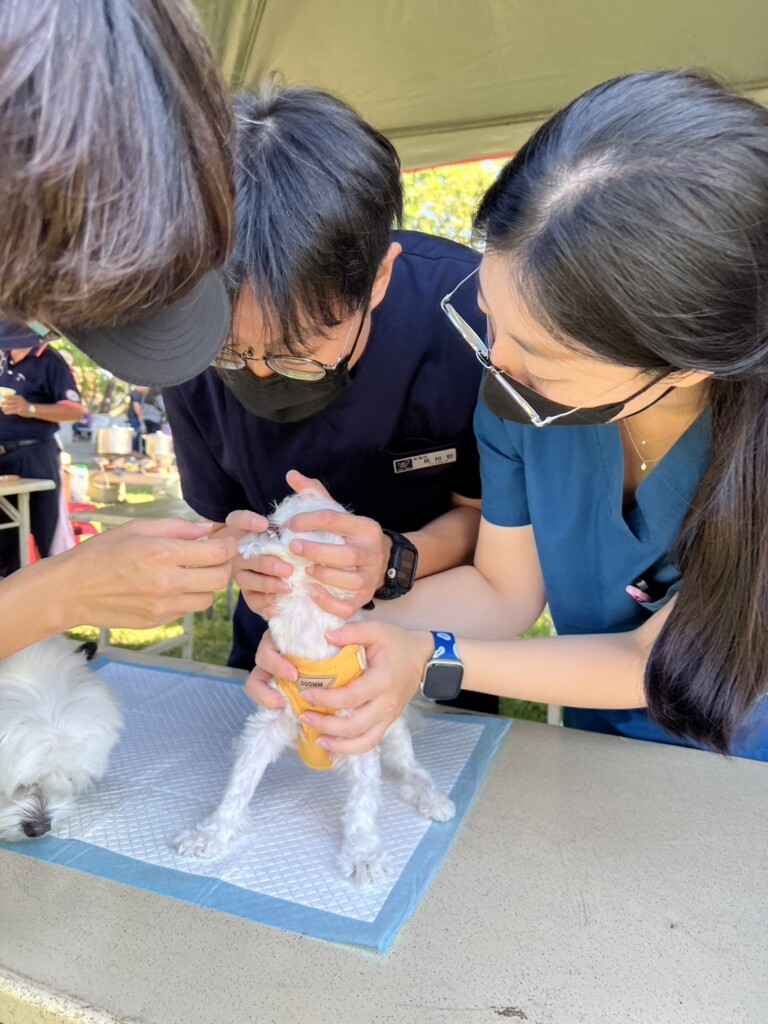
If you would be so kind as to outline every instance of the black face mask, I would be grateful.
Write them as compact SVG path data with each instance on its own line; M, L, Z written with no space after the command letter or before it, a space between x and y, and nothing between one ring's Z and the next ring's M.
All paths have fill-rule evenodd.
M525 399L543 421L552 416L562 415L562 419L557 419L546 426L571 426L602 425L609 422L622 412L624 407L660 381L654 380L630 396L618 402L594 407L578 408L558 403L539 394L513 378L508 378L516 391ZM534 425L522 407L509 395L491 372L487 371L484 377L481 394L491 413L505 420L530 426ZM670 387L645 407L649 408L668 394L674 388Z
M321 412L333 403L353 382L348 366L350 356L333 369L327 371L324 377L315 381L301 381L276 374L261 379L246 369L238 370L224 370L217 367L217 373L241 405L250 413L258 417L279 423L296 423L309 418Z

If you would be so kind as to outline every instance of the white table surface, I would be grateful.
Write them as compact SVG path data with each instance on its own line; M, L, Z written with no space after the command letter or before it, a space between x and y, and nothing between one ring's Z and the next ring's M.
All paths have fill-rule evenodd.
M18 539L21 565L27 565L29 561L30 513L29 497L31 493L53 490L57 484L52 480L48 479L22 478L13 481L0 481L0 507L7 518L7 522L0 524L0 529L19 529ZM18 508L14 507L6 498L16 496L18 500Z
M20 478L14 481L0 481L0 496L11 496L21 494L28 494L34 492L45 491L53 489L56 485L53 480L45 479Z
M503 1020L550 1024L764 1024L768 1016L768 765L692 751L517 721L506 738L478 798L425 899L385 955L309 939L9 853L0 856L0 994L27 991L29 1016L0 1017L3 1022L126 1021L144 1024L235 1024L259 1021L298 1024L499 1024ZM244 673L181 662L194 669L232 676Z

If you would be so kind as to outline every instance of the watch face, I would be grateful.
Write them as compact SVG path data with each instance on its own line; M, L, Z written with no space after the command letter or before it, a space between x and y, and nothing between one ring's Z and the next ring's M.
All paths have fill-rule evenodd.
M389 564L385 574L384 584L376 591L374 596L380 600L386 600L402 596L410 591L415 581L418 562L418 553L415 547L403 536L393 531L383 530L392 539L392 547Z
M402 587L412 588L415 576L417 561L417 555L416 551L410 548L401 547L398 552L397 577L397 583Z
M463 674L463 665L451 663L433 663L428 666L422 687L423 695L434 700L451 700L456 698L460 693Z

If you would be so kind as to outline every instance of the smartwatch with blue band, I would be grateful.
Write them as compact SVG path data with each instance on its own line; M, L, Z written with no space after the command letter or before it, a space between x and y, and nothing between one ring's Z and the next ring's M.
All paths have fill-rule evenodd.
M452 700L460 695L464 667L457 653L455 636L448 631L432 631L434 643L434 653L426 665L420 687L422 695L433 700Z

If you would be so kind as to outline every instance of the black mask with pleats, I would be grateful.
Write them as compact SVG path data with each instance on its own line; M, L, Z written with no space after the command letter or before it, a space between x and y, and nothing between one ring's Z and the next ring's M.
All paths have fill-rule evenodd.
M257 377L246 369L238 370L225 370L217 367L217 373L241 405L252 415L278 423L296 423L307 419L321 412L332 404L353 382L346 359L320 379L313 381L301 381L276 374L262 378Z

